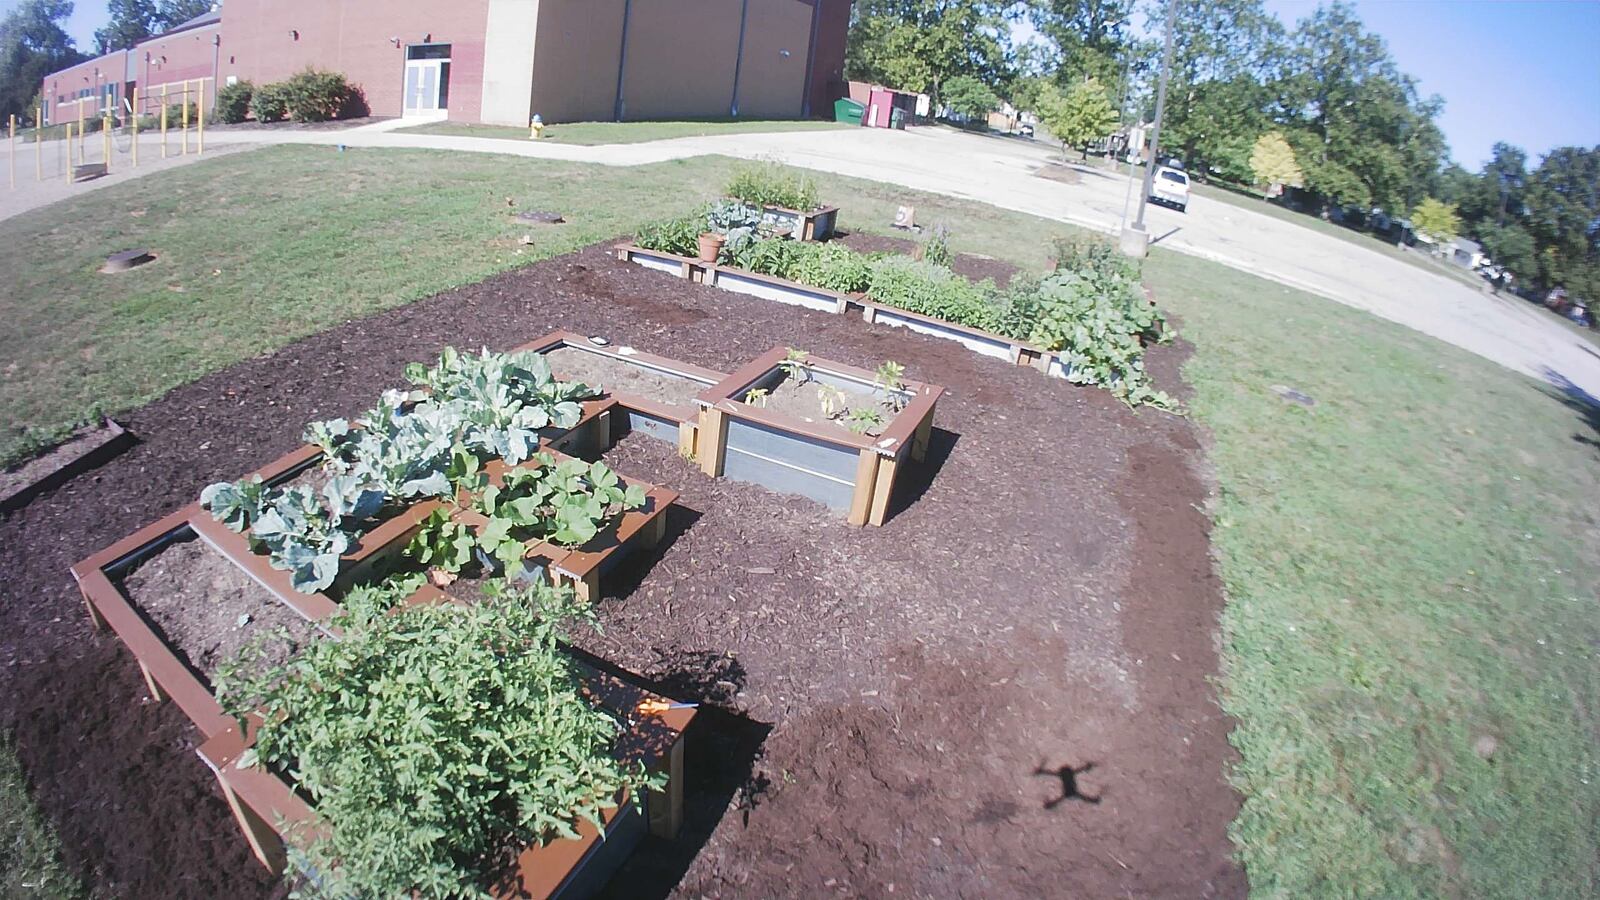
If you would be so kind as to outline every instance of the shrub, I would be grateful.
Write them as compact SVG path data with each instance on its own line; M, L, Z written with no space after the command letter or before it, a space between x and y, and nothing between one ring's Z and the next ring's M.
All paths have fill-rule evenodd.
M758 207L770 205L806 212L813 210L819 206L815 181L772 160L758 164L746 164L736 169L725 189L727 195Z
M1088 270L1098 273L1104 277L1115 277L1138 283L1140 276L1140 267L1138 262L1124 254L1111 240L1100 235L1083 234L1057 237L1051 242L1057 270L1083 271Z
M188 122L191 126L198 122L198 106L194 103L176 103L168 106L166 111L167 117L167 124L169 128L182 127L184 120L185 108L187 105ZM159 127L159 116L156 123Z
M478 896L511 858L508 848L575 835L578 819L596 823L624 788L634 795L662 781L646 776L640 763L621 763L612 754L619 723L587 698L569 657L558 647L562 623L580 614L568 589L539 584L514 592L497 585L494 599L475 604L412 607L388 614L399 591L356 588L347 599L340 639L315 639L300 655L281 665L265 665L248 647L238 664L219 672L219 697L229 714L264 713L254 750L241 764L262 764L287 774L316 807L318 831L301 835L309 844L293 861L315 876L319 895L343 897Z
M330 121L344 116L356 93L343 74L307 68L282 83L284 101L288 115L294 122L303 123Z
M249 80L243 80L217 88L214 113L219 121L225 124L237 124L245 121L249 113L254 86Z
M288 115L287 102L284 82L264 84L253 91L249 104L250 110L259 123L273 123L281 121Z
M1059 350L1069 365L1068 380L1075 383L1103 385L1131 405L1147 404L1171 410L1176 404L1169 396L1152 388L1143 366L1144 342L1164 338L1164 318L1142 295L1137 282L1089 269L1076 271L1059 270L1038 281L1025 295L1013 295L1013 311L1020 306L1033 314L1033 323L1028 339L1050 350Z
M955 275L948 268L902 256L888 256L872 263L867 292L873 300L892 306L974 328L997 331L1000 326L999 307L990 300L996 290L991 280L974 283Z

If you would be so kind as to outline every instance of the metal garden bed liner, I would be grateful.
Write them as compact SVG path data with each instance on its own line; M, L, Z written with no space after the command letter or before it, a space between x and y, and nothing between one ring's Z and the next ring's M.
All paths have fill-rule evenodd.
M753 386L772 376L788 358L788 348L775 347L700 395L701 414L700 463L705 474L754 482L775 490L798 493L846 512L850 525L883 525L899 468L904 460L920 461L925 458L937 401L943 392L943 387L904 379L907 404L893 416L879 436L853 433L830 423L816 423L739 401ZM810 355L804 364L813 379L872 393L876 375L872 372Z

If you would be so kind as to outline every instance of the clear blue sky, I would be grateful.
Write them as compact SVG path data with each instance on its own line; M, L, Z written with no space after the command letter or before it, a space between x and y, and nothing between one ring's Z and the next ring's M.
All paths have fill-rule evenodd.
M1356 0L1356 8L1369 29L1383 36L1402 70L1418 78L1423 95L1437 93L1447 100L1441 123L1454 159L1474 171L1486 160L1495 141L1507 141L1528 151L1531 163L1554 147L1567 145L1600 146L1600 0ZM84 51L92 50L94 30L106 22L106 5L96 0L79 0L67 29ZM1316 0L1266 0L1267 7L1290 27L1316 7ZM0 8L10 8L16 0L0 0Z
M1384 37L1401 70L1417 78L1423 95L1440 94L1447 102L1440 122L1455 160L1473 171L1489 158L1492 145L1499 140L1524 148L1533 164L1555 146L1600 146L1600 3L1595 0L1546 0L1515 2L1476 0L1356 0L1354 5L1368 29ZM1290 26L1317 7L1313 0L1266 0L1266 7Z

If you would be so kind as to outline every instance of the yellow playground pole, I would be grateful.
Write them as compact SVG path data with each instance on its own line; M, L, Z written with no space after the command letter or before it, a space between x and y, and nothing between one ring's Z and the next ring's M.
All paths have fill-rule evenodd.
M42 181L42 133L43 129L42 118L42 105L36 108L36 116L35 121L36 125L35 132L36 138L35 142L36 152L36 180Z
M204 91L204 82L202 79L199 83L199 90L197 96L197 154L203 155L204 145L204 124L205 120Z
M73 134L73 124L69 121L66 125L67 173L66 174L68 183L74 182L73 152L73 146L72 142Z
M189 151L189 136L188 132L189 122L189 81L185 80L183 89L181 102L182 106L181 119L182 148L181 155L187 155Z
M162 84L161 97L160 122L161 144L162 158L165 159L168 155L167 136L168 124L167 101L167 86Z
M8 142L9 154L9 179L11 188L15 189L16 184L15 169L15 148L16 126L16 116L13 114L9 116L9 138Z
M137 168L139 152L138 145L139 112L140 108L139 101L139 87L134 87L132 94L132 110L130 114L130 121L132 137L132 165Z
M108 175L110 170L109 164L112 154L113 144L111 131L112 127L112 118L109 110L103 118L103 143L104 151L103 160Z

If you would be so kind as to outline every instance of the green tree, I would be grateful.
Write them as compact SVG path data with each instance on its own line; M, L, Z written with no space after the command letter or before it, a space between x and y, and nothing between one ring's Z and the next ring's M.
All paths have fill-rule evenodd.
M213 9L212 0L162 0L154 20L159 31L164 31L182 24Z
M1080 147L1087 159L1086 145L1110 135L1119 126L1118 117L1103 87L1090 79L1075 84L1066 93L1052 86L1041 94L1039 108L1036 112L1043 124L1057 140L1061 141L1064 153L1068 146Z
M83 59L62 26L72 13L73 5L69 0L25 0L0 19L0 119L13 114L31 122L42 81L47 74L77 63Z
M1102 85L1110 85L1120 98L1126 88L1124 76L1132 57L1144 58L1132 36L1134 0L1028 0L1025 4L1028 16L1035 28L1053 50L1052 70L1058 84L1065 88L1091 77Z
M155 0L109 0L107 6L109 17L107 24L95 32L96 53L101 54L129 48L158 31L158 10Z
M1249 166L1256 184L1265 188L1286 186L1301 187L1304 183L1304 175L1296 159L1293 149L1280 132L1272 131L1261 135L1254 144L1249 159Z
M981 81L971 75L958 75L949 79L943 86L943 100L953 113L970 120L983 121L989 113L999 108L1002 102L991 89Z
M1540 281L1547 286L1563 285L1576 296L1591 300L1600 299L1600 145L1592 148L1560 147L1544 157L1528 181L1525 200L1527 229L1536 241Z
M1441 247L1450 242L1460 234L1461 223L1457 208L1430 197L1420 202L1412 213L1411 221L1414 229L1430 237Z
M1480 226L1474 234L1494 263L1507 269L1519 278L1531 280L1538 277L1538 257L1533 236L1519 224L1498 225L1490 222Z
M895 89L929 94L936 103L943 102L943 83L956 76L969 75L992 87L1008 79L1007 52L1009 33L1005 12L1012 4L995 0L860 0L853 7L846 57L846 73L848 78L879 83Z

